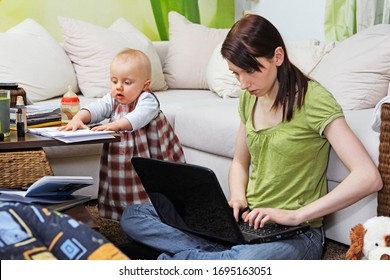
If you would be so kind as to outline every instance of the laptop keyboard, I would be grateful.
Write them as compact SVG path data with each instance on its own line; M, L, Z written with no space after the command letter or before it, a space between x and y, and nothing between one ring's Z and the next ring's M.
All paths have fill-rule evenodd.
M263 235L271 235L279 232L284 231L289 228L288 226L284 226L279 224L272 223L264 224L266 225L262 228L259 228L255 229L248 224L250 223L244 222L240 222L239 225L240 230L243 232L262 236Z

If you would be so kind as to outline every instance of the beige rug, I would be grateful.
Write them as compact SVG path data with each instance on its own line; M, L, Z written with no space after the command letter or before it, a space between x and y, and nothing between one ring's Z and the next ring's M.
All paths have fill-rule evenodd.
M96 221L99 225L99 232L102 234L114 244L117 246L120 246L129 242L129 240L125 234L122 230L118 221L102 218L98 214L97 206L95 203L91 203L86 206L87 210ZM346 252L349 248L345 245L330 240L326 240L324 251L323 260L344 260Z

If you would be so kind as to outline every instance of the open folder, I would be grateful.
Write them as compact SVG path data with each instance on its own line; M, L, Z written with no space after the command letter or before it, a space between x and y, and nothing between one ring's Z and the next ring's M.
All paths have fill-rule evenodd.
M70 202L75 200L83 202L89 200L90 196L73 195L77 190L93 185L94 181L91 176L44 176L33 184L25 191L20 190L4 189L0 190L0 201L12 201L28 203L53 204L58 204Z

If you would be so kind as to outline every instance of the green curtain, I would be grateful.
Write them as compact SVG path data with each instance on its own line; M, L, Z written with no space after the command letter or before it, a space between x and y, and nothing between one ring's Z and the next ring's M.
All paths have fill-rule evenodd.
M202 24L201 19L201 15L206 11L201 11L200 6L203 5L205 9L205 4L215 6L216 9L210 21L207 25L208 27L219 28L230 28L234 21L234 0L215 0L211 1L185 0L150 0L151 5L159 34L162 41L169 40L169 30L168 15L169 11L175 11L186 17L190 22Z
M150 0L154 16L161 40L169 40L168 27L169 23L168 22L168 11L175 11L183 15L189 20L194 23L200 23L200 18L199 11L198 0Z
M341 41L347 38L356 33L356 0L327 0L325 10L325 21L324 25L325 39L331 41Z
M325 39L333 41L341 41L349 37L358 32L376 24L386 23L390 23L390 0L326 0L325 21L324 23Z
M389 24L390 22L390 0L364 0L366 1L361 0L357 0L357 32L365 29L371 26L384 23Z

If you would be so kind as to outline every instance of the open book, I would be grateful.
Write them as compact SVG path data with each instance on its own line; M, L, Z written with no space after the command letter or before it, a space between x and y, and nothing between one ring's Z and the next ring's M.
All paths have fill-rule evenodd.
M75 199L80 199L85 201L91 198L88 196L83 196L73 195L74 192L82 188L93 185L94 181L92 177L88 176L44 176L29 187L27 191L15 190L11 190L9 189L0 191L0 201L15 201L29 203L41 203L54 204L68 202Z
M56 139L66 143L72 143L77 142L94 140L101 139L106 139L115 138L114 134L113 136L114 131L94 131L87 129L81 129L74 131L61 131L57 130L57 127L45 127L41 128L34 128L28 129L29 133L37 134L43 136Z

